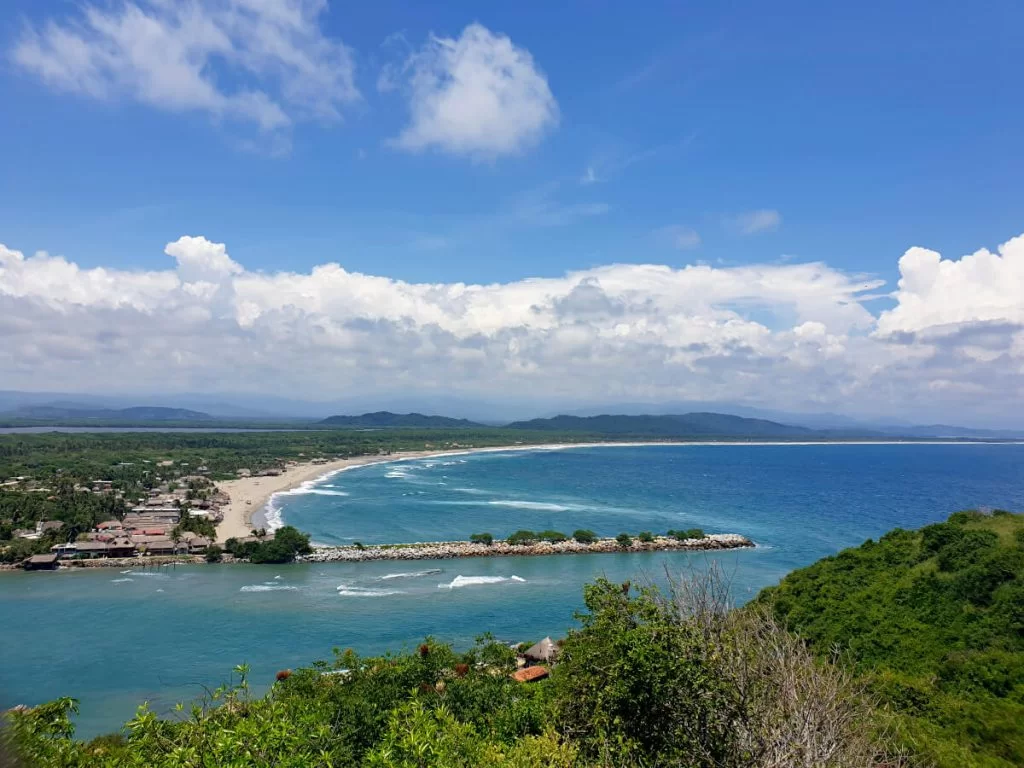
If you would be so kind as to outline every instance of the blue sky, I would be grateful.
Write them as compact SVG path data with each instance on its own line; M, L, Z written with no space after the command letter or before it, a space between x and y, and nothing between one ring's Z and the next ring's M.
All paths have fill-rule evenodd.
M878 280L852 294L840 286L827 311L801 305L806 285L779 297L771 288L776 273L724 294L712 313L729 311L776 334L810 321L843 338L915 333L950 323L1010 323L1002 350L1007 381L1018 371L1017 302L982 285L953 301L928 278L921 293L896 295L900 256L916 245L939 253L961 273L944 277L949 286L996 273L954 261L983 247L993 249L1022 232L1024 103L1020 97L1020 3L659 3L324 3L319 0L196 0L192 3L8 0L0 10L6 55L0 66L0 153L0 244L27 256L45 250L86 271L101 268L116 276L142 270L175 274L164 245L189 235L203 238L200 250L224 242L235 265L217 275L313 274L314 267L335 261L348 271L414 283L519 285L525 280L583 274L540 298L555 301L591 280L614 304L617 289L636 301L639 289L594 272L613 264L707 265L725 280L735 271L821 263L835 284ZM769 405L831 408L845 395L844 373L833 372L823 390L774 401L748 390L728 395ZM580 394L591 399L714 396L712 380L677 392L622 383ZM933 344L930 372L902 372L977 403L974 383L956 382ZM495 54L513 57L500 92L489 92L487 64ZM495 331L475 314L476 327L440 326L462 340ZM25 383L43 371L20 360L9 367L9 380ZM996 257L1002 285L1015 286L1020 271L1006 256ZM142 18L160 33L147 44L127 23ZM43 285L23 276L7 294L24 298ZM889 410L920 401L920 392L900 389ZM697 328L705 316L684 303L673 305ZM895 383L863 382L864 411L872 393ZM435 322L410 310L386 321ZM183 370L178 389L197 385L195 372ZM268 54L268 29L287 50ZM990 351L967 356L990 365L994 353ZM462 71L446 55L465 54ZM864 318L843 315L850 301Z
M506 280L613 262L752 262L788 256L894 277L896 257L913 244L957 255L1016 233L1024 192L1017 180L1024 165L1017 33L1024 16L1020 3L992 2L968 9L961 3L686 3L554 3L403 3L335 4L321 18L322 31L353 48L361 100L338 123L302 122L291 131L292 150L283 158L237 148L248 128L198 112L166 112L118 96L103 102L42 87L38 79L6 62L0 88L6 115L1 127L5 170L0 186L0 230L11 247L64 253L85 265L157 266L165 259L157 246L186 232L228 243L250 269L303 268L334 259L355 270L414 280ZM386 147L408 116L400 97L374 90L379 69L398 47L384 42L399 31L414 46L430 35L456 36L473 20L525 47L547 77L560 111L560 123L529 151L480 162L429 151L413 154ZM16 0L3 4L7 47L22 21L74 18L75 4L50 0ZM553 209L600 203L608 212L547 225L513 215L522 200L539 200ZM776 231L742 238L722 223L727 216L758 209L778 210L782 222ZM652 232L675 225L699 232L701 247L680 251ZM578 183L592 167L600 182Z

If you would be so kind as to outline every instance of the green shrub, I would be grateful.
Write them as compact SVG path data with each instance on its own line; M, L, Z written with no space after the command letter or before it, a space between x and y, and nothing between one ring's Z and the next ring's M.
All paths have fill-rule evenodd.
M243 542L235 538L229 538L225 544L227 551L237 558L246 559L255 564L281 564L294 561L296 556L308 554L312 551L309 541L309 537L291 526L285 526L277 530L273 539Z
M598 539L597 535L593 531L585 529L577 529L573 534L573 539L582 544L591 544L597 541Z
M638 534L637 538L644 543L651 543L654 541L654 537L652 533L648 531L643 531Z
M222 548L215 544L212 544L204 550L204 557L207 563L216 563L222 561L223 552Z
M515 545L526 545L535 543L537 539L537 535L532 531L524 529L520 529L509 536L506 540L508 544Z
M705 537L705 533L702 529L696 528L690 528L692 529L669 530L666 535L681 541L689 539L702 539Z
M494 538L491 533L486 532L484 533L475 533L470 536L470 542L477 543L481 543L490 546L493 544Z
M620 548L628 548L632 546L632 539L627 533L623 532L616 537L616 541Z

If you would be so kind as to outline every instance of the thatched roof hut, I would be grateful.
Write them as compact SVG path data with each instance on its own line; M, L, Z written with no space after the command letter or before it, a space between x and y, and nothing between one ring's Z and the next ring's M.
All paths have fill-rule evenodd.
M553 660L557 654L558 648L550 637L546 637L525 651L523 655L529 660L535 662L549 662Z

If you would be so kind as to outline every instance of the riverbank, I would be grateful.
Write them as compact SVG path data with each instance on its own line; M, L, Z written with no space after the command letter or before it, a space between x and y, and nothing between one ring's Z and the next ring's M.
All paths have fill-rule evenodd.
M413 544L328 547L317 547L311 555L300 557L298 561L319 563L332 562L353 562L395 560L423 560L513 556L537 556L579 554L673 551L705 551L747 548L757 546L749 538L736 534L712 534L699 539L679 539L658 536L648 543L636 540L624 548L615 538L603 538L587 545L571 539L561 542L539 542L531 544L509 544L500 540L490 544L461 541L417 543Z

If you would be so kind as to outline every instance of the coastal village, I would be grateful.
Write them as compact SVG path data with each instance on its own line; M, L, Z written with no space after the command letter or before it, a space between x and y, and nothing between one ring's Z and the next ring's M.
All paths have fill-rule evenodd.
M192 555L197 561L212 546L219 544L215 536L205 535L183 528L186 521L200 521L199 527L211 532L224 520L225 510L232 500L210 477L210 470L203 464L192 469L187 465L165 460L154 463L156 485L141 495L128 498L113 480L100 478L73 486L73 493L106 496L124 503L127 510L120 519L114 518L100 522L90 531L71 532L64 541L51 545L48 552L32 555L19 564L27 570L48 570L64 565L106 564L82 562L142 557L151 562ZM47 537L60 538L66 524L58 520L41 520L32 529L14 529L11 538L34 541ZM0 483L0 490L46 495L52 501L54 490L28 476L18 476ZM238 478L277 477L301 463L281 460L280 465L255 472L243 467L235 472ZM313 466L325 464L328 460L319 458L308 463Z
M275 533L257 529L252 519L273 493L283 491L324 474L355 465L419 456L438 449L430 445L427 451L392 454L385 450L358 457L279 459L255 470L243 467L233 471L234 477L212 479L209 467L162 459L151 463L152 487L141 492L127 493L122 485L106 477L74 484L73 493L108 498L122 511L97 523L88 531L57 520L39 520L34 527L12 530L12 539L52 542L46 549L0 567L30 570L52 570L65 567L160 565L177 563L230 562L228 540L240 543L272 541ZM698 534L631 537L578 539L562 535L526 541L476 540L317 547L297 558L307 562L355 562L381 560L413 560L538 555L615 553L625 551L708 550L750 547L754 542L738 534L708 534ZM54 489L28 476L19 476L0 482L0 490L44 495L54 501ZM441 451L463 450L469 446L447 446Z

